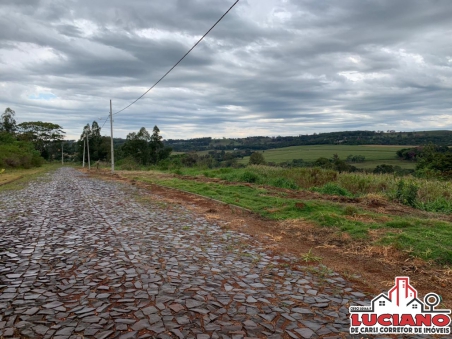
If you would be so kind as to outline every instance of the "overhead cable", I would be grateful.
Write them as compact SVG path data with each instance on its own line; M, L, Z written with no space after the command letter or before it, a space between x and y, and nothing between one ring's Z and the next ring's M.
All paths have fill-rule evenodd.
M134 104L142 98L158 84L176 67L177 67L182 60L202 41L219 22L223 19L240 0L236 0L234 4L218 19L215 23L188 51L182 58L163 75L159 80L140 96L135 100L125 107L118 111L112 114L114 115L118 114L123 111L125 110Z

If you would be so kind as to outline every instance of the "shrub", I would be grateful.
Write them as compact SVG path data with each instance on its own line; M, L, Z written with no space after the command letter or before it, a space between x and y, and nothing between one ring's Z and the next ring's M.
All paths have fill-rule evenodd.
M300 188L298 186L293 180L285 178L278 178L273 180L269 183L273 186L283 188L292 189L296 189Z
M336 184L332 183L328 183L323 186L319 188L315 187L311 190L324 194L332 195L345 196L353 196L350 192Z
M177 175L181 175L184 173L180 170L182 169L176 169L172 171L172 173Z
M240 180L241 181L242 181L250 183L256 183L259 181L259 177L258 175L254 173L249 171L246 171L241 175Z
M162 160L158 162L157 167L160 170L164 171L169 170L169 169L171 165L171 160L167 158L167 159Z
M419 190L418 186L413 183L409 183L407 186L403 180L400 180L397 184L396 195L396 199L400 202L404 204L412 207L416 207L418 190Z
M28 169L32 167L31 162L31 155L23 155L19 157L19 160L23 168Z
M265 159L262 153L257 152L253 152L255 153L252 153L249 159L249 164L252 165L261 165L265 164Z
M315 166L325 169L331 169L333 168L333 164L331 160L327 158L323 157L319 157L314 163Z
M364 162L365 160L365 156L361 155L349 155L346 159L347 162L358 163Z
M43 165L44 160L38 153L34 153L31 159L31 163L32 167L39 167Z
M407 187L405 195L405 201L409 206L416 207L417 201L418 186L412 183L410 183Z
M431 212L452 213L452 201L444 197L437 197L439 198L430 201L422 202L417 201L417 208L427 211Z
M383 164L376 166L374 170L373 169L373 173L378 174L393 173L395 172L395 168L391 165Z
M18 158L16 157L11 157L13 156L6 158L3 159L3 163L8 167L13 168L18 167L20 166L20 162Z
M0 167L13 168L30 168L34 166L38 167L42 165L43 160L40 156L38 151L36 151L31 143L22 141L12 141L11 143L5 144L0 144Z
M118 161L117 165L119 166L121 170L139 170L140 166L135 160L134 158L129 156L130 157L127 157Z

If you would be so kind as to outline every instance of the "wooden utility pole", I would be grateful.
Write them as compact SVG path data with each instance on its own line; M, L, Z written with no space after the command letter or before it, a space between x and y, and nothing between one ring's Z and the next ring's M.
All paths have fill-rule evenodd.
M83 169L85 166L85 135L83 138L83 167L82 165Z
M112 108L112 102L110 99L110 115L111 133L111 172L114 173L114 150L113 133L113 125Z
M87 148L88 164L88 168L90 171L90 159L89 144L89 137L87 132L86 136L87 142Z

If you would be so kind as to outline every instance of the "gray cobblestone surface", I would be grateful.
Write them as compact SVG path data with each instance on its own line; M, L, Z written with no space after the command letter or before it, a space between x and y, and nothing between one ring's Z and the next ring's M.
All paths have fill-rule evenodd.
M338 338L347 336L349 324L347 304L367 304L364 296L339 275L320 266L315 270L300 266L295 271L290 264L293 258L272 256L249 235L223 230L217 225L182 208L167 210L158 201L150 205L138 202L136 188L89 178L68 167L33 181L25 190L0 193L0 336L36 338L198 338Z

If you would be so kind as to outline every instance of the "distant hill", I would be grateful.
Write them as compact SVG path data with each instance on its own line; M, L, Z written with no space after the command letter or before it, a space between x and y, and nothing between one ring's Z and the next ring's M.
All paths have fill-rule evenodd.
M310 145L342 144L349 145L421 145L432 143L439 145L446 146L452 145L452 131L446 130L437 130L435 131L399 132L391 131L386 132L376 131L350 131L323 133L308 135L268 137L264 136L260 136L243 138L234 138L214 139L210 137L187 139L171 139L165 140L165 145L172 147L174 151L179 152L199 151L208 150L243 150L247 149L258 150L263 150L293 146Z

